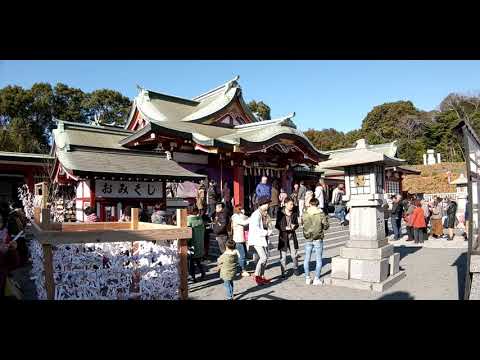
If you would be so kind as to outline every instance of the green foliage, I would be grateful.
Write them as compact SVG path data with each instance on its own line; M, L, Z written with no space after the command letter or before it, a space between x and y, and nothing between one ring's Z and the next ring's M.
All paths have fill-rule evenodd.
M7 129L0 130L0 149L3 151L21 152L32 153L39 153L46 152L46 145L43 141L43 129L38 126L37 124L23 118L13 118L10 123Z
M417 109L411 101L402 101L387 103L374 107L363 120L361 128L344 134L333 129L324 129L320 131L311 129L304 133L320 150L333 150L346 147L352 147L358 138L365 138L369 144L377 144L397 141L399 157L406 160L410 164L422 164L423 156L427 149L433 149L441 153L443 161L454 162L464 161L464 156L460 139L453 131L453 127L462 119L467 119L475 130L480 134L480 96L467 96L456 94L450 94L439 104L439 111L426 112Z
M131 103L129 99L116 91L105 89L97 90L90 93L84 93L81 89L73 88L61 83L56 84L53 88L49 83L36 83L29 89L25 89L19 86L6 86L0 90L0 150L7 151L30 152L48 152L51 131L55 126L55 119L74 122L87 123L97 120L101 123L121 125L125 123Z
M96 118L100 123L124 125L130 109L131 103L129 98L116 91L107 89L103 89L94 91L86 96L83 103L83 107L87 109L87 116L93 122Z
M251 111L255 113L265 120L270 120L271 118L270 111L271 111L270 107L263 102L262 101L256 102L255 100L251 100L247 105Z
M81 89L73 88L59 82L55 87L54 92L55 92L53 100L53 116L57 119L65 121L86 123L87 121L86 110L83 105L86 98L85 94Z

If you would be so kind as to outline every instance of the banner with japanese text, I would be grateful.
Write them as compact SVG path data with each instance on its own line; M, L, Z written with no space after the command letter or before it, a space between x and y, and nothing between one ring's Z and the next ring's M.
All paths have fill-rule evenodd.
M162 182L141 182L119 181L101 180L97 180L95 186L95 196L101 198L163 198L162 189Z

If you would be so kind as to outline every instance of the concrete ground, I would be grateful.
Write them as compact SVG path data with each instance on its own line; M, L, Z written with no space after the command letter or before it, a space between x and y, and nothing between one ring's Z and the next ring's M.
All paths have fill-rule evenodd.
M325 285L321 286L306 285L301 265L301 276L292 275L285 280L281 281L279 264L276 260L267 266L266 277L272 279L271 284L260 286L255 285L252 277L246 278L239 278L234 281L234 292L236 300L349 300L386 299L400 299L421 300L428 299L457 300L463 297L466 263L466 249L463 242L460 248L436 248L424 246L406 246L399 241L395 246L395 252L401 253L400 268L404 270L407 276L385 292L381 293L330 286ZM221 300L225 298L225 290L217 272L212 271L216 263L208 265L209 269L205 280L197 283L189 282L189 297L193 300ZM322 277L329 277L331 258L339 254L339 247L324 251L324 265L322 271ZM303 255L298 263L303 264ZM310 269L314 268L313 261ZM291 262L287 267L291 267Z

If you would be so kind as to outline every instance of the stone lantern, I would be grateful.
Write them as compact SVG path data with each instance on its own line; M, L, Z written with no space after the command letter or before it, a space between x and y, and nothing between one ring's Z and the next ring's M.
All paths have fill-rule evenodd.
M399 253L394 254L394 246L389 244L385 234L383 205L387 199L384 190L384 179L385 167L392 166L397 166L403 163L403 160L389 157L381 153L368 150L365 139L357 140L356 149L335 158L321 163L322 168L338 170L343 170L345 174L345 183L346 193L343 200L347 201L347 205L350 209L350 237L346 245L340 249L340 256L332 258L332 270L330 279L326 280L326 284L375 291L383 291L405 276L405 272L399 272Z

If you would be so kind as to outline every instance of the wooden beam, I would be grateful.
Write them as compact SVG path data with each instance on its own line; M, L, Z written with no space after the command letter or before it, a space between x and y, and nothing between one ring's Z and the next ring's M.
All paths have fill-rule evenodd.
M86 231L69 232L53 231L45 231L37 226L32 226L32 231L40 243L56 245L63 244L76 244L91 243L114 242L154 241L161 241L179 239L186 239L191 238L192 233L190 228L182 228L159 230L108 230Z
M53 255L52 246L48 244L42 244L44 260L45 279L45 283L47 294L47 300L54 300L55 292L54 272L53 265Z
M41 209L39 207L35 207L34 210L34 222L38 224L40 224L41 216Z
M58 229L64 232L87 231L112 230L126 230L131 228L131 224L127 222L97 222L95 223L61 223L61 227L62 228ZM51 227L50 230L54 230Z
M187 227L187 210L185 209L177 209L177 227L182 228Z
M131 211L131 220L130 227L132 230L136 230L138 229L139 215L139 209L137 208L132 208Z

